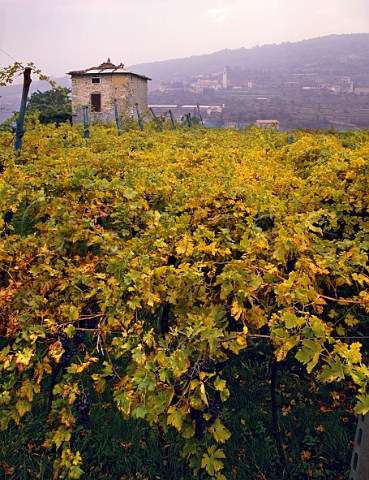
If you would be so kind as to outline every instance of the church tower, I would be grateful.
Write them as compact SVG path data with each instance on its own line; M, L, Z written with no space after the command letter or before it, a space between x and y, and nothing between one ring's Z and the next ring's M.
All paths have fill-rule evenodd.
M227 69L228 68L224 67L223 72L223 76L222 85L223 89L227 89L228 87L228 76Z

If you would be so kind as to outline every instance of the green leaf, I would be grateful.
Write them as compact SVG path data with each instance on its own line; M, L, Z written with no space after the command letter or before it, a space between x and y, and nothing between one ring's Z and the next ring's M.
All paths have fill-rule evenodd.
M167 424L170 425L174 426L180 432L183 426L183 423L185 416L181 411L177 409L175 405L174 405L170 407L169 406L168 411Z
M217 445L212 445L214 446L209 447L206 453L202 456L201 467L206 469L207 473L211 476L214 476L215 472L217 472L224 468L224 463L220 460L226 458L224 453L222 449L217 449Z
M63 329L64 333L66 333L69 338L72 338L74 335L76 331L76 329L73 324L69 324L68 326Z
M8 427L11 420L11 415L9 410L2 409L0 417L0 431L4 431L7 430Z
M308 373L310 373L319 360L321 352L324 350L320 343L316 340L309 340L305 339L302 343L303 345L300 351L296 354L295 358L302 363L307 366Z
M344 366L340 358L336 356L335 358L331 358L327 359L327 363L322 367L322 371L319 376L319 379L324 382L330 382L338 380L342 380L344 377Z
M138 385L137 386L138 390L145 391L154 391L156 386L155 378L154 378L150 376L147 376L141 380L134 381L136 382L134 383Z
M212 434L215 440L219 443L225 443L231 436L231 432L223 425L219 419L218 417L215 422L209 428L210 433Z
M364 415L368 413L369 411L369 395L367 394L360 394L362 395L358 395L357 398L358 402L354 409L357 414L361 414Z
M181 430L181 435L182 433L183 438L188 439L194 437L195 431L195 427L193 423L189 424L185 424Z
M54 433L52 438L53 442L56 446L57 450L64 442L69 442L71 438L71 433L64 425L60 425L56 431Z
M114 398L117 405L117 408L124 413L124 414L129 415L131 407L132 397L132 393L115 391L114 394Z
M224 402L229 398L230 394L230 392L228 388L226 388L220 392L220 398L222 402Z
M139 405L139 406L135 408L132 412L132 417L136 418L140 418L144 419L146 416L148 412L147 411L147 407L144 405Z
M286 328L289 329L296 327L297 323L297 318L295 314L293 313L286 313L288 312L284 313L282 317L285 323Z

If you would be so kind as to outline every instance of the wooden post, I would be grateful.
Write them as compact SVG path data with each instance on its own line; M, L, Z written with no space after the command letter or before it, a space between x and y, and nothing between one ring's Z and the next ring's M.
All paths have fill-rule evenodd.
M22 95L19 114L16 123L16 131L15 146L15 150L21 150L22 146L22 139L25 132L24 129L24 120L27 103L28 94L30 86L32 81L31 77L31 73L32 69L30 67L26 67L24 71L24 75Z
M88 110L88 106L83 106L83 110L84 128L84 138L90 138L89 125L89 119Z
M170 117L171 119L172 127L175 131L176 129L176 127L173 115L171 110L169 110Z
M351 469L349 477L349 480L369 480L369 414L364 415L360 415L358 419L358 423L356 432L354 448L353 450L351 464Z
M141 131L144 131L144 127L142 122L141 115L138 103L135 103L137 116L139 125Z
M162 127L158 118L155 114L152 108L150 106L149 110L151 113L158 127L161 132L163 131Z
M122 135L121 134L121 128L120 121L119 117L118 104L116 99L114 99L114 104L115 118L118 132L118 136Z
M187 123L189 128L193 127L192 126L192 122L191 113L188 113L187 116Z

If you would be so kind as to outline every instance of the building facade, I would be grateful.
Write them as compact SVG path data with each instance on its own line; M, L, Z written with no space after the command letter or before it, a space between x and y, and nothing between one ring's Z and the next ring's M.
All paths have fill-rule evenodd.
M89 106L90 113L92 121L99 123L104 123L113 122L115 118L115 114L114 101L117 101L119 114L135 115L136 110L135 105L137 103L142 111L147 109L148 99L148 81L152 79L142 75L134 73L125 69L122 63L116 66L109 59L97 67L93 67L83 70L70 71L72 87L72 98L73 124L83 122L83 106Z
M279 121L277 120L256 120L256 126L260 128L268 128L279 131Z

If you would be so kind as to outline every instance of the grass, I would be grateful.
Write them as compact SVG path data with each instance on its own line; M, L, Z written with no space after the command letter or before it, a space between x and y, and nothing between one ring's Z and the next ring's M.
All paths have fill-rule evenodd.
M355 431L355 416L352 409L355 387L343 390L344 386L339 384L324 385L316 383L314 379L306 374L302 367L291 361L279 366L277 393L280 428L283 445L287 457L288 479L325 479L334 480L346 478L351 458L351 446ZM233 388L233 393L228 404L227 423L233 434L232 438L226 447L229 471L234 473L226 478L242 479L281 480L279 456L277 452L271 422L270 374L263 358L255 349L238 358L227 368ZM236 456L232 449L237 445L241 446Z
M351 458L351 446L355 431L355 417L352 410L355 389L338 384L324 385L319 384L292 360L279 366L277 385L279 420L282 440L287 459L288 473L283 477L292 480L318 479L335 480L346 478ZM144 421L124 420L118 412L111 408L108 395L102 399L92 398L92 411L87 425L81 424L72 449L80 450L84 458L85 479L104 479L127 480L134 479L187 480L195 478L180 456L182 441L173 430L164 436L158 428L150 428ZM233 359L223 368L231 391L231 397L223 409L222 416L225 423L232 433L232 437L226 444L225 477L231 480L281 480L282 476L279 459L271 425L270 373L268 364L265 360L268 350L255 344L241 355ZM0 478L16 480L42 479L51 480L55 452L45 450L42 446L44 435L47 430L45 402L37 405L21 427L11 426L7 431L0 434Z

